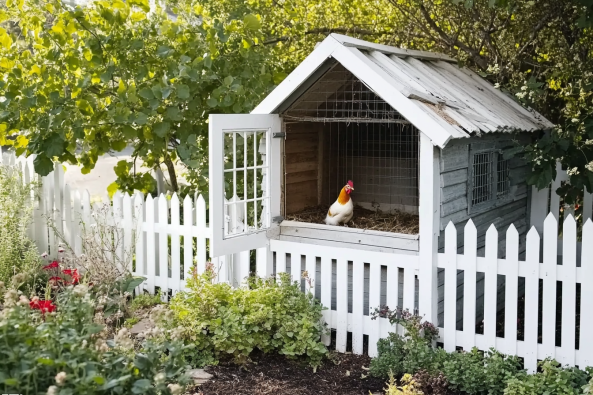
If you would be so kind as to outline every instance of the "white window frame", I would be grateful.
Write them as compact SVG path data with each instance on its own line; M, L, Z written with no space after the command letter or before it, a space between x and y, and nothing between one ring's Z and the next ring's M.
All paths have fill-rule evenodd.
M281 170L281 138L275 138L274 134L281 132L281 123L279 115L275 114L210 114L209 121L209 200L210 217L209 225L211 230L210 247L210 257L216 257L264 247L268 244L268 235L272 229L279 225L273 219L280 216ZM251 232L235 235L227 235L225 229L227 221L225 198L225 165L224 134L230 132L248 132L250 131L265 131L267 172L264 176L265 194L267 198L265 222L261 227Z

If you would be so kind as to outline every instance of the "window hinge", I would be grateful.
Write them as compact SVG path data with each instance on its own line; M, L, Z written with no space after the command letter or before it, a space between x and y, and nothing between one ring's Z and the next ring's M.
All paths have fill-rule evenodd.
M285 138L285 135L287 135L283 132L274 132L273 134L273 138Z

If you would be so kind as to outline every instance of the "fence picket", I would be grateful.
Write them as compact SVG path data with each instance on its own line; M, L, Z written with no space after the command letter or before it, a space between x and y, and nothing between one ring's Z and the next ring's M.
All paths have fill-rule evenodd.
M562 282L562 302L561 343L562 352L561 363L574 366L576 361L575 345L576 337L575 329L576 327L575 319L576 309L576 244L577 238L576 223L572 215L568 215L563 225L563 251L562 266L557 267L563 271Z
M525 354L524 359L525 367L529 372L533 373L537 370L538 328L539 278L540 261L539 257L540 247L540 237L535 227L532 227L527 235L526 259L527 273L525 279L525 317L524 336Z
M206 248L206 238L205 234L206 228L206 206L204 198L201 194L197 197L196 204L196 225L198 228L197 244L196 253L196 259L197 269L199 273L203 273L205 271L207 259Z
M302 271L301 266L301 256L302 255L293 253L294 254L290 254L291 270L292 283L293 282L297 282L301 284Z
M123 218L123 194L118 190L114 195L112 201L112 206L110 212L115 229L114 230L114 237L113 239L115 243L114 247L117 258L119 268L122 272L125 270L124 257L125 250L123 245L124 241L122 236L123 230L122 224Z
M369 310L371 311L380 306L381 274L381 268L380 263L375 261L370 263L369 293ZM371 357L377 357L377 343L380 337L380 319L376 319L370 321L370 329L369 338L368 355Z
M183 202L183 243L184 247L183 264L184 280L187 276L187 273L193 265L193 242L192 229L194 221L193 215L192 200L189 195L186 195ZM198 219L198 225L201 218L200 216L201 212L196 208ZM205 269L204 267L200 272L200 267L198 266L197 274L202 274Z
M276 253L276 272L277 278L280 278L279 274L281 273L285 273L287 272L286 267L286 253L282 250L277 250ZM322 275L323 277L323 273L322 271Z
M389 308L394 311L397 311L398 307L399 283L398 279L399 269L395 262L390 262L387 266L387 288L386 303ZM395 327L385 325L384 330L381 334L382 337L387 337L389 331L395 332L398 329Z
M505 346L507 354L516 355L517 347L517 329L518 311L517 307L518 299L518 290L519 268L518 258L519 250L519 235L514 225L512 223L507 230L506 237L506 254L507 274L505 278L506 283L505 288Z
M456 313L457 291L457 232L453 223L450 221L445 230L445 279L444 302L444 347L446 351L451 352L455 351L456 345Z
M130 196L128 193L124 193L122 201L122 223L121 225L123 229L123 257L126 271L131 271L132 269L131 262L132 258L133 238L133 227L134 221L133 216L132 201Z
M311 254L306 254L306 265L307 275L308 279L305 285L307 292L312 293L314 297L315 295L316 269L316 257ZM263 276L266 277L268 276Z
M145 202L145 206L146 230L145 228L146 236L146 277L147 275L146 288L150 294L155 294L156 266L155 241L155 206L152 195L148 194Z
M169 286L174 294L182 289L181 280L181 273L180 244L180 206L178 194L174 193L171 199L171 211L170 215L171 227L171 277L169 281Z
M364 263L359 260L355 260L352 265L353 269L352 276L352 311L353 317L362 317L364 314L363 308L364 298ZM360 319L354 319L352 322L352 326L351 330L352 334L352 352L359 355L363 354L363 321Z
M581 271L581 284L589 284L581 287L581 302L580 337L580 341L579 345L580 357L579 366L584 367L589 366L593 366L593 342L589 341L588 337L593 327L593 310L586 304L593 300L593 264L593 221L589 218L583 227L582 240Z
M464 227L464 255L466 268L464 271L464 283L463 316L464 350L469 351L475 346L476 303L476 274L477 252L477 230L471 218Z
M158 231L159 259L158 263L159 269L158 283L157 284L161 289L164 298L167 298L169 286L168 287L169 269L168 236L166 232L169 220L167 197L162 193L158 199L158 217L159 227Z
M332 276L332 260L327 256L322 254L321 259L321 304L328 309L322 311L323 316L326 323L331 323L331 313L329 309L331 308L331 298ZM322 334L322 342L327 346L329 346L331 342L331 336L327 333ZM285 253L281 252L282 260L284 264L284 269L286 268L285 263ZM277 266L277 272L278 270L278 264Z
M144 229L144 224L146 219L145 212L145 202L142 194L136 194L134 198L134 214L137 222L136 225L136 243L135 252L134 275L139 276L148 275L147 271L146 252L145 246L146 236ZM137 287L136 292L137 295L148 286L147 281Z
M588 219L592 219L593 221L593 193L590 193L585 190L584 192L583 203L583 209L582 216L584 223Z
M484 282L484 334L486 341L487 347L496 347L496 325L497 303L497 286L498 264L498 232L494 224L491 224L486 234L486 241L485 254L486 268Z
M74 217L72 227L72 232L74 236L73 243L72 247L73 247L76 254L78 255L82 254L82 236L83 226L83 212L81 200L81 195L79 191L75 191L73 198L73 215Z
M543 295L542 318L543 325L542 336L542 347L545 357L556 358L555 348L556 316L556 294L557 260L557 220L553 213L550 213L544 222L543 253Z
M336 279L336 303L337 319L336 323L337 327L336 332L336 350L339 352L346 352L348 321L348 262L343 258L337 260L336 268L337 272Z

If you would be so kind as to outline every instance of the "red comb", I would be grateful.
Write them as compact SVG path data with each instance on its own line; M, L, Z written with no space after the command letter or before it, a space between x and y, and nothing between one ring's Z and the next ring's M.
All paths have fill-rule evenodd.
M353 182L350 180L348 180L347 184L351 187L353 187Z

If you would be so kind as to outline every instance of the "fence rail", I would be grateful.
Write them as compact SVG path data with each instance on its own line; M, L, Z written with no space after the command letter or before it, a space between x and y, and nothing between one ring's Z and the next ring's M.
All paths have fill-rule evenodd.
M218 274L217 279L238 286L253 269L263 278L287 271L304 291L313 293L327 309L323 313L328 326L336 331L336 350L362 354L368 335L368 354L375 357L377 340L402 329L392 327L385 319L371 320L370 311L381 304L415 311L422 300L435 298L443 306L440 339L446 350L476 347L483 350L493 347L503 352L524 357L526 369L534 371L539 360L552 356L562 363L583 367L593 365L593 343L588 341L587 332L593 328L593 310L585 308L585 302L593 300L593 223L588 219L580 230L570 211L566 213L559 240L558 212L550 212L540 228L532 227L527 236L525 259L519 260L519 236L513 225L506 232L506 256L502 260L498 255L498 230L492 225L487 231L484 257L477 256L477 230L470 220L464 228L464 254L457 252L457 231L451 223L445 230L445 252L438 254L435 270L444 271L444 291L429 289L418 278L419 269L423 263L419 255L403 255L272 240L269 247L210 259L207 249L212 232L207 223L206 205L202 196L180 198L161 194L156 198L138 193L133 196L119 193L106 205L91 202L88 192L73 191L65 184L62 166L56 166L54 173L41 178L34 174L31 161L5 154L2 164L20 166L24 181L41 181L41 193L34 197L35 211L29 234L40 250L56 256L61 237L79 254L83 252L82 237L86 227L97 224L96 211L102 207L107 213L108 222L122 233L122 239L113 254L136 275L146 276L146 280L136 291L154 293L157 289L173 293L186 289L185 274L193 267L199 274L205 270L207 262L212 262ZM56 227L48 226L47 219L51 219ZM329 345L330 337L322 339ZM462 272L463 284L458 283Z

